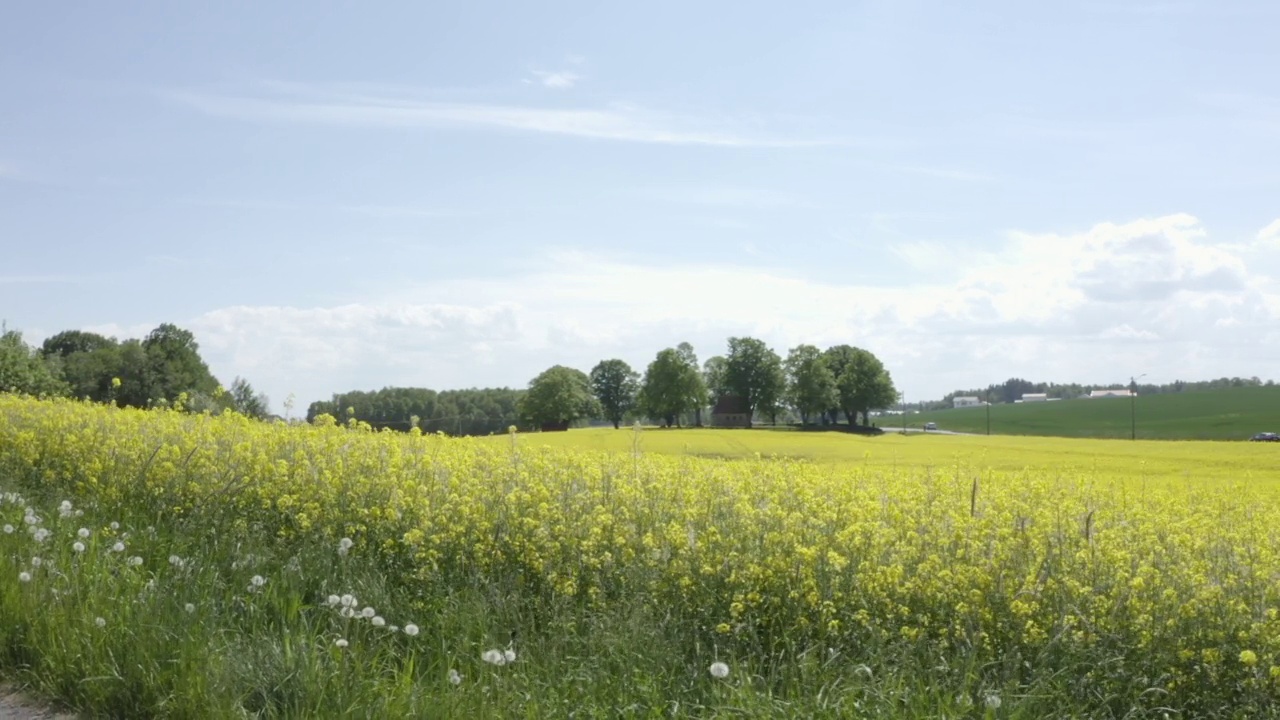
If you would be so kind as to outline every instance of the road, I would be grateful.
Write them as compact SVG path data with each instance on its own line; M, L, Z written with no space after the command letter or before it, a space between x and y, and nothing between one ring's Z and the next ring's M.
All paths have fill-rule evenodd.
M906 433L924 433L944 435L980 435L980 433L970 433L950 431L944 429L924 430L918 427L909 427L905 429ZM888 433L895 432L901 433L905 428L899 427L881 426L880 429Z

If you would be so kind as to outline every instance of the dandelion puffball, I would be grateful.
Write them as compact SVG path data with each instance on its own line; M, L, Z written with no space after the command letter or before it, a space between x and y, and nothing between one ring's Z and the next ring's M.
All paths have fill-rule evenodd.
M495 649L491 649L483 652L481 658L484 662L500 666L506 664L506 659L502 651Z
M111 549L115 552L119 553L125 551L125 546L123 542L116 541L118 542L114 543Z
M84 543L78 541L73 544L73 548L74 552L79 553L84 552L86 548Z
M89 537L90 533L89 529L82 527L77 532L78 536L83 539L87 539Z
M193 613L196 609L194 603L185 603L184 610L188 613Z
M412 623L408 624L403 627L403 633L411 637L416 636L419 632L419 627Z
M19 572L19 581L25 583L31 581L32 577L30 573L25 571Z
M726 678L729 674L730 670L728 664L718 661L711 664L709 668L710 674L714 677L720 679Z
M345 638L340 638L335 641L335 645L339 648L344 648L348 647L348 642Z
M106 626L106 620L100 616L95 619L95 623L97 627L102 628Z
M450 669L448 675L448 681L455 686L460 685L463 679L461 675L454 669Z

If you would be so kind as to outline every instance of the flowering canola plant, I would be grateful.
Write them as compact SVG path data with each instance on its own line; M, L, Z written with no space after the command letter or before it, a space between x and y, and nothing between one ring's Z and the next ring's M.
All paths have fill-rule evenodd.
M981 662L1017 658L1052 669L1075 662L1084 694L1146 685L1182 698L1224 687L1280 700L1280 502L1273 461L1212 482L1133 482L1050 466L994 469L973 462L934 470L866 464L826 465L783 459L730 461L534 447L516 435L502 442L373 431L356 421L342 425L323 415L315 425L263 424L245 418L117 409L68 401L37 401L0 395L0 475L31 489L70 494L80 502L141 507L232 533L264 528L284 543L321 541L345 553L354 545L369 549L395 581L430 590L482 581L510 593L604 609L621 598L643 596L685 625L692 642L715 642L728 653L766 656L785 646L970 657ZM1202 448L1207 465L1221 449L1207 444L1181 444L1179 453Z

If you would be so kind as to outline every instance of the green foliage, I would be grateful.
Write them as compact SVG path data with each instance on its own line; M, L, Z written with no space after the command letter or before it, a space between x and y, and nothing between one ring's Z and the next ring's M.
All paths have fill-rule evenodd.
M672 348L667 348L659 352L646 369L639 395L639 404L642 414L650 418L664 422L668 427L677 424L681 415L695 411L705 403L706 389L695 361L690 363L691 353Z
M56 366L24 342L19 331L2 330L0 334L0 392L8 392L38 396L58 396L65 395L69 389L66 383L60 378Z
M601 360L591 371L590 378L593 391L600 404L604 417L614 424L614 428L618 428L624 416L634 408L639 390L639 375L624 361L620 359Z
M898 396L890 375L878 358L867 350L847 345L838 345L827 350L824 354L825 362L835 377L838 397L838 409L844 412L850 424L856 424L859 414L863 415L864 424L869 424L869 411L891 406ZM834 409L829 411L834 419L836 413Z
M591 391L591 382L586 374L573 368L557 365L545 371L531 381L528 391L519 401L518 408L521 416L534 426L569 424L581 419L593 417L599 415L599 406Z
M786 368L788 376L788 400L800 415L803 424L808 424L810 417L822 413L838 403L839 396L835 376L828 367L821 351L815 346L802 344L794 348L789 352L786 362Z
M449 390L440 392L424 388L401 388L391 387L372 392L354 391L332 395L331 400L312 402L305 417L309 423L324 414L335 417L346 417L347 408L353 409L355 418L377 429L388 428L405 432L416 426L424 432L445 432L452 435L485 435L505 432L510 425L520 425L518 402L526 391L507 388Z
M165 323L153 330L141 343L146 355L143 377L149 400L155 402L164 400L171 402L181 394L204 393L212 396L219 384L199 355L197 344L192 333L174 325Z
M781 407L786 389L786 378L783 370L781 358L761 340L747 337L729 339L729 350L726 357L724 383L730 392L744 398L753 415L758 412L774 416Z
M265 394L256 392L247 380L236 376L227 392L228 400L232 409L241 414L258 419L264 419L269 413L269 399Z

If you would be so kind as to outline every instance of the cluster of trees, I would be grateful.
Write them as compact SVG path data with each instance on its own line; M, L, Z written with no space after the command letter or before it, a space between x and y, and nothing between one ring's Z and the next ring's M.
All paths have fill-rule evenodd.
M371 392L357 391L335 394L329 400L310 403L307 413L308 422L325 413L340 421L352 418L368 423L375 429L389 428L404 431L416 426L425 432L444 432L454 435L482 435L505 432L509 426L519 424L517 404L524 391L506 388L464 389L438 392L427 388L390 387Z
M842 412L849 425L869 424L870 411L892 405L898 398L891 377L881 361L871 351L843 344L823 350L803 344L791 349L785 359L761 340L748 337L729 338L727 353L699 364L693 348L686 342L659 352L641 375L621 359L604 359L588 373L563 366L554 366L534 378L518 406L523 421L536 427L560 426L591 419L605 419L616 427L629 418L647 418L668 426L680 425L686 418L701 426L703 413L725 395L737 398L750 416L766 418L775 425L779 415L795 412L802 424L836 424Z
M64 331L45 340L40 348L29 347L19 332L5 329L0 335L0 391L51 397L60 396L141 408L175 404L180 400L183 408L195 411L232 409L253 417L267 417L270 401L239 376L228 389L224 391L200 356L198 346L191 332L170 324L161 324L142 339L119 340L95 333L76 330Z
M1128 383L1102 384L1093 384L1034 382L1019 378L1011 378L1001 383L988 385L985 389L958 390L946 395L940 400L921 403L923 409L942 409L953 407L953 398L966 396L977 397L990 403L1011 403L1030 393L1043 393L1052 398L1071 399L1087 396L1094 390L1125 387L1141 395L1222 390L1232 388L1274 386L1274 380L1264 381L1255 376L1248 378L1233 377L1202 381L1186 381L1178 380L1167 384L1137 383L1131 379Z

